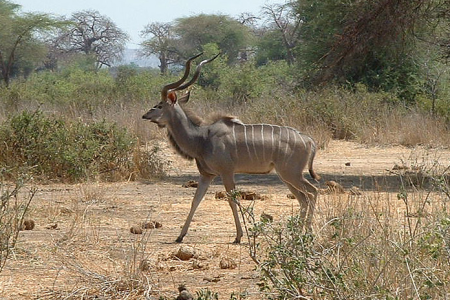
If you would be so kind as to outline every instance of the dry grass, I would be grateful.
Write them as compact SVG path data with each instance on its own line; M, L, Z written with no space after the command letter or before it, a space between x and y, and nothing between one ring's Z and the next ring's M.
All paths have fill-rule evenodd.
M377 95L355 94L339 91L324 91L257 99L237 105L211 100L203 93L194 91L189 105L202 116L215 112L235 115L247 123L269 123L292 126L314 137L321 147L314 167L322 176L342 183L347 190L354 184L362 190L362 195L338 194L320 194L315 220L315 237L302 246L299 257L307 252L310 259L304 267L297 269L305 279L296 291L303 296L321 299L407 299L432 298L449 299L450 265L449 195L447 177L441 175L446 172L450 155L444 149L445 157L424 154L400 157L399 153L410 152L405 148L382 148L378 145L401 145L412 147L419 144L429 147L448 146L450 138L445 121L422 112L392 110L389 104L377 111ZM180 188L181 182L194 176L193 166L187 166L175 159L179 171L165 181L106 184L90 182L78 185L41 186L39 198L30 208L37 225L37 230L21 234L14 258L7 267L0 289L0 297L55 299L105 298L112 299L141 299L147 295L169 299L175 298L177 285L186 282L193 291L208 288L220 292L225 299L234 291L247 293L246 299L260 299L278 290L259 292L259 278L249 257L247 245L240 246L228 245L233 239L233 226L227 204L209 199L197 213L187 242L206 253L199 262L182 262L172 259L171 254L179 245L169 243L175 239L189 207L193 192ZM144 103L135 101L89 107L42 105L44 111L87 121L106 119L126 128L140 140L137 147L151 151L156 141L165 139L165 132L141 119L142 114L160 99L154 99ZM267 187L256 179L253 188L264 190L271 200L255 204L255 216L267 211L284 225L284 220L296 215L298 204L286 198L286 188L271 181ZM159 231L146 231L141 235L132 235L129 229L136 221L163 219L163 229ZM135 151L133 159L138 167L131 179L139 178L138 172L154 172L150 165L168 159L156 157L153 162L140 151ZM220 258L231 256L238 261L236 270L219 270ZM343 143L336 145L332 137L352 139L362 143L350 153ZM394 170L399 174L393 176L392 160L400 161L410 172ZM57 223L59 229L51 230L43 228L48 223ZM17 111L34 106L19 101ZM274 259L263 252L258 259ZM0 109L0 121L7 117L6 112ZM366 156L367 145L377 146Z
M320 299L449 299L450 227L448 195L423 191L410 192L400 200L394 193L378 192L369 192L359 196L344 194L321 195L321 207L316 216L316 233L312 239L289 230L289 226L298 225L295 221L289 225L285 223L264 225L257 240L256 260L268 295L279 295L283 298Z
M261 299L278 291L259 291L260 278L248 253L248 244L230 245L234 237L234 224L226 201L215 199L215 192L224 190L220 183L214 185L197 212L185 243L199 252L199 257L188 261L181 261L173 256L180 246L174 243L188 211L194 190L180 187L185 180L195 175L195 164L180 165L181 173L175 172L167 180L154 182L86 183L75 185L40 185L30 210L30 217L36 221L36 229L21 233L13 258L8 262L0 280L0 297L19 299L37 298L42 299L92 299L96 297L112 299L143 299L147 293L156 298L171 299L176 298L178 285L184 283L192 293L205 289L220 293L220 299L228 299L232 292L244 295L241 299ZM416 298L428 296L445 300L449 279L449 226L446 222L449 215L449 199L446 182L436 181L431 185L427 177L439 178L446 170L450 155L446 150L421 150L411 151L404 147L368 148L357 144L332 141L326 150L319 150L316 167L325 180L333 180L343 184L346 194L320 193L314 222L315 236L312 244L307 244L297 257L302 258L312 253L305 268L296 268L308 276L301 290L305 297L343 299ZM238 187L267 195L268 200L254 202L254 213L258 218L264 212L274 217L274 227L295 216L299 203L286 197L288 191L284 185L268 175L268 177L249 177L238 181ZM130 227L146 221L156 220L162 222L162 228L144 231L142 235L130 234ZM223 258L234 259L236 269L220 269ZM359 187L361 195L351 195L348 191L353 186ZM44 229L48 223L56 223L59 229ZM325 274L333 274L340 280L332 282ZM414 176L419 169L425 176ZM261 234L257 241L264 241Z

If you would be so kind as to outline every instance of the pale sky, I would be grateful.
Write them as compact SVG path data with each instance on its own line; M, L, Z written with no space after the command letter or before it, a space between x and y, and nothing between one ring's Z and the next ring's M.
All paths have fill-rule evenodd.
M183 17L187 17L203 13L208 14L224 14L233 17L237 17L242 13L249 12L255 15L259 15L263 6L267 4L284 3L286 0L174 0L161 0L157 1L153 0L8 0L22 6L22 12L42 12L62 16L70 17L72 13L88 9L98 10L100 14L108 17L121 29L130 35L130 41L127 46L129 48L138 48L139 44L142 40L139 35L146 25L153 22L170 22L177 18Z

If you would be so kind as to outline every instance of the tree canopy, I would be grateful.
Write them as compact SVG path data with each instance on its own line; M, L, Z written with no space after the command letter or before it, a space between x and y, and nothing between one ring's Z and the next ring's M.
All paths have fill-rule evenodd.
M38 34L62 26L63 23L53 18L46 14L31 13L23 14L19 13L20 6L5 0L0 0L0 15L1 19L0 34L0 60L1 78L5 85L9 85L10 79L14 72L23 72L27 69L33 69L33 66L45 57L45 47L42 41L38 39Z
M172 23L152 23L146 26L142 32L143 36L147 38L141 45L143 55L156 54L160 60L160 68L162 73L165 73L169 64L181 62L186 58L202 50L204 45L211 44L217 44L220 50L228 59L228 63L232 64L241 59L241 53L245 58L245 53L252 43L252 36L250 32L250 28L233 18L223 15L211 15L201 14L195 16L177 19Z
M82 53L93 58L95 62L96 69L106 66L110 67L113 63L117 61L122 57L125 45L129 38L127 34L117 27L111 19L94 10L84 10L86 11L75 12L70 19L71 24L67 29L62 31L56 39L55 46L61 51L69 53Z

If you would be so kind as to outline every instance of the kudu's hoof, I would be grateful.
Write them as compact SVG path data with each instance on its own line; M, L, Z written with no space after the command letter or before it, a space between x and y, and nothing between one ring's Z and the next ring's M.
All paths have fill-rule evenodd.
M184 237L178 237L175 242L178 243L182 243Z
M233 243L234 244L240 244L240 239L238 239L236 238Z

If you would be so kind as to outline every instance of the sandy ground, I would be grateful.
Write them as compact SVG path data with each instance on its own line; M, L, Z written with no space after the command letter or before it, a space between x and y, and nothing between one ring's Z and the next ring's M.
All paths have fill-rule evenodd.
M59 299L73 292L79 297L84 294L88 298L109 299L103 296L114 286L115 295L128 295L128 299L145 299L142 291L128 292L129 281L136 274L141 274L138 267L144 259L147 263L142 274L151 287L150 293L155 300L160 296L175 298L179 284L184 284L193 292L206 288L219 294L221 299L228 299L232 293L246 293L246 299L260 299L258 273L248 253L248 244L245 236L241 245L233 245L235 230L231 212L226 201L215 198L215 192L224 190L218 178L211 186L204 201L199 207L183 244L178 244L174 242L180 231L186 217L195 189L181 187L184 183L197 178L196 166L170 153L173 167L168 178L152 182L91 183L72 185L40 185L32 203L29 215L36 223L36 227L29 231L21 231L17 246L0 275L0 299ZM390 147L368 147L350 142L332 141L327 149L318 151L314 165L316 172L322 176L322 180L315 184L320 188L326 188L325 181L333 180L348 189L356 185L363 193L377 189L395 192L398 184L392 171L394 166L407 162L413 164L431 163L436 160L445 165L450 165L450 151L446 149L413 149L396 146ZM267 198L255 201L255 216L265 212L280 220L298 212L298 201L287 198L288 190L275 174L249 176L236 175L237 188L244 191L256 191ZM143 234L130 234L130 227L146 220L158 221L162 224L162 228L145 230ZM182 245L195 249L195 257L186 261L176 259L174 255ZM236 267L221 269L220 261L231 261ZM320 194L317 212L319 216L325 198ZM57 224L57 229L48 229L49 224Z

